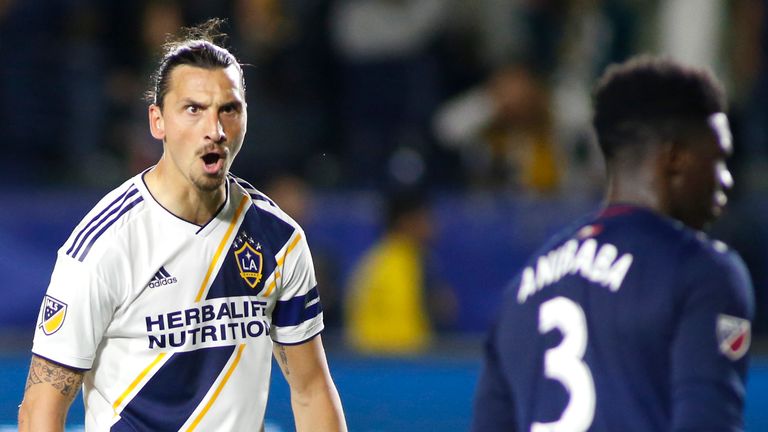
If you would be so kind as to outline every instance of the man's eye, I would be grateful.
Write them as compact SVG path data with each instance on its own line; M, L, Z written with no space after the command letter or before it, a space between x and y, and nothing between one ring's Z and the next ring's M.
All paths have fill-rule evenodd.
M199 112L200 111L200 107L192 105L188 106L187 105L186 111L191 114L194 114Z

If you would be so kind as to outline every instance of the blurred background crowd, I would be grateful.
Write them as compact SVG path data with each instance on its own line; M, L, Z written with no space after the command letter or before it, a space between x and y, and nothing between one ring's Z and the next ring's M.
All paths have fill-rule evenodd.
M758 299L758 332L768 329L764 293L768 279L768 168L768 33L764 0L162 0L112 1L88 0L0 0L0 133L6 162L0 172L0 220L5 221L0 269L25 282L13 289L33 293L34 303L43 296L55 249L98 196L157 161L163 147L149 135L144 93L166 35L214 16L228 19L225 28L234 54L244 63L249 120L246 142L231 171L265 191L306 227L316 261L327 324L341 333L345 323L349 342L361 350L401 352L425 349L433 332L483 331L490 319L500 291L535 245L575 216L598 205L602 192L603 167L590 130L591 88L606 66L639 53L665 54L694 65L711 68L727 86L736 151L731 164L737 186L731 195L731 209L713 233L742 253L753 275ZM31 266L41 282L29 287L17 246L8 246L7 241L33 248L24 256L45 258ZM42 235L39 228L76 196L89 197ZM66 194L55 211L33 197L42 196L50 203L55 192ZM24 228L34 216L21 211L41 210L38 229ZM5 319L12 324L34 322L36 302L30 319Z

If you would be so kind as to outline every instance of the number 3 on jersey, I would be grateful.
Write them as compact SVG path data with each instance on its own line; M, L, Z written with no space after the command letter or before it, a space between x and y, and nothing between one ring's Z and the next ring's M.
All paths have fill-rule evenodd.
M569 400L559 419L548 423L536 422L532 423L530 432L584 432L589 428L594 418L595 402L595 393L594 384L590 370L583 361L588 339L585 315L581 307L576 303L564 297L557 297L542 303L539 313L539 333L544 334L555 329L559 330L563 337L560 344L547 350L544 357L544 368L546 377L560 382L569 394Z

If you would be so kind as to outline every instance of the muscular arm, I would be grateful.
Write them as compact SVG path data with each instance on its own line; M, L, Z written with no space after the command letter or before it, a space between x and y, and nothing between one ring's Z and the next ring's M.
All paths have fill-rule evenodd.
M297 431L322 431L335 432L347 430L340 398L330 375L320 335L301 345L282 345L275 342L274 349L274 354L290 387L291 393L291 400Z
M20 432L33 431L63 431L67 413L72 402L79 391L83 380L83 373L79 371L54 363L33 354L25 389L24 398L20 406L18 419Z

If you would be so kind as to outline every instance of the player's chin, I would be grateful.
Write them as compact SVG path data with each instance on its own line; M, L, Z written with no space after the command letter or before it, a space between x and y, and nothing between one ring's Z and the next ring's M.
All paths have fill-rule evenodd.
M213 191L219 188L225 182L226 174L225 170L220 170L220 172L214 173L205 173L197 178L194 182L198 189L205 191Z

